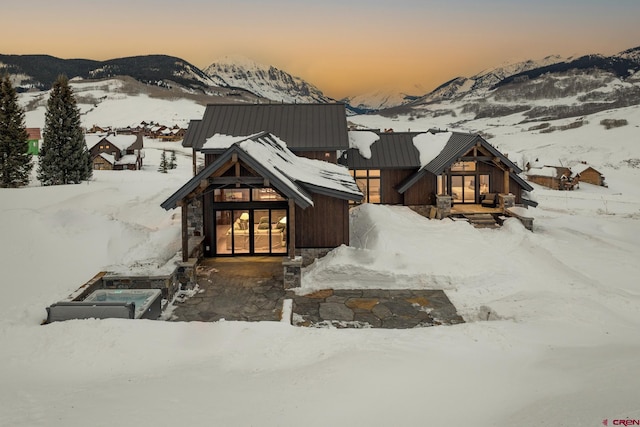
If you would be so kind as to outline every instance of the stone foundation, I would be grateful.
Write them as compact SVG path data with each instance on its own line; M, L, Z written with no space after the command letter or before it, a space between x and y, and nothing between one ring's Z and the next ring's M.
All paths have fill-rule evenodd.
M335 248L300 248L296 250L296 255L302 258L302 266L305 267L313 263L316 259L324 257L328 253Z
M285 257L282 263L284 271L283 278L284 289L298 288L301 286L302 266L302 257L297 257L292 259Z
M437 219L441 219L449 217L451 213L452 199L451 195L436 195L437 206L436 204L437 212Z

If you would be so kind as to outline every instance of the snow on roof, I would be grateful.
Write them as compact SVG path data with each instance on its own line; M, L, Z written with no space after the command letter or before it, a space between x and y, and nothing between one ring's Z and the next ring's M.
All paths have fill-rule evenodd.
M350 148L356 148L359 152L362 157L366 159L370 159L372 154L371 151L371 145L380 139L379 135L374 132L370 131L349 131L348 134L349 140L349 144Z
M138 156L131 154L122 157L115 163L118 165L125 165L136 164L138 160Z
M558 173L556 168L554 167L547 166L543 167L539 167L541 168L533 167L531 168L525 173L529 176L538 176L553 177L553 178L557 177Z
M234 144L245 140L250 139L260 134L261 133L256 133L251 135L245 136L234 136L216 133L211 137L206 140L201 149L203 150L208 149L227 149Z
M111 164L115 164L115 158L113 155L105 153L100 153L99 156L101 157Z
M591 165L584 163L579 163L571 167L571 171L575 174L579 174L592 167Z
M433 134L431 132L427 132L416 135L413 139L414 145L420 154L420 160L421 166L425 166L438 156L442 151L452 135L452 132L440 132Z
M88 148L90 149L104 139L113 145L121 151L125 150L137 141L138 136L133 134L125 135L89 134L85 134L85 141Z
M341 193L345 193L362 198L362 194L346 167L328 162L297 156L287 148L286 143L270 133L263 133L252 138L248 138L236 143L242 150L257 160L273 174L280 177L285 181L310 185L310 186L334 190ZM313 204L304 194L304 199Z

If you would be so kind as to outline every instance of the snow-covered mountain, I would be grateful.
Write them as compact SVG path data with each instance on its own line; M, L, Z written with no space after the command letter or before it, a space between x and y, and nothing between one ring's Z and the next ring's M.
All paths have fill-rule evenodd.
M481 96L486 94L489 90L509 76L517 75L526 71L543 67L563 61L567 59L556 55L552 55L538 60L529 60L512 64L506 63L496 68L484 70L471 77L457 77L441 85L430 93L420 98L417 102L429 102L460 98L464 96Z
M364 112L365 111L371 111L385 109L399 106L415 100L419 97L402 92L394 91L387 91L381 90L345 98L341 101L349 105L355 110ZM425 91L417 92L421 94ZM417 88L415 89L419 90L422 88Z
M203 70L207 75L222 86L245 89L259 96L275 101L288 103L327 102L333 102L331 98L326 97L321 90L309 83L284 71L272 66L263 65L245 57L237 55L229 55L219 59Z

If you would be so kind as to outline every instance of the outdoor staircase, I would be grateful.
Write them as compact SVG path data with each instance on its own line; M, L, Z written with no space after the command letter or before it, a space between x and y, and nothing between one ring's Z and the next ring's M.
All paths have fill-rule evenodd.
M471 213L462 215L475 227L478 228L500 228L496 221L493 215L486 213L478 213L472 214Z

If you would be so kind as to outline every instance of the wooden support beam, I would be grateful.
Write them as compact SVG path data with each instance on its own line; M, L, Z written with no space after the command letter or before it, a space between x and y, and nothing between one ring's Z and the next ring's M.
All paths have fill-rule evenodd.
M505 170L504 173L504 194L509 194L510 192L510 177L509 170Z
M197 162L196 149L194 148L192 148L192 161L193 175L195 176L197 173Z
M182 233L182 261L187 262L189 258L188 237L188 204L183 202L181 207Z
M288 228L287 234L288 238L288 250L289 258L293 260L295 257L295 250L296 230L295 211L296 207L293 199L289 199L288 204L287 229Z

